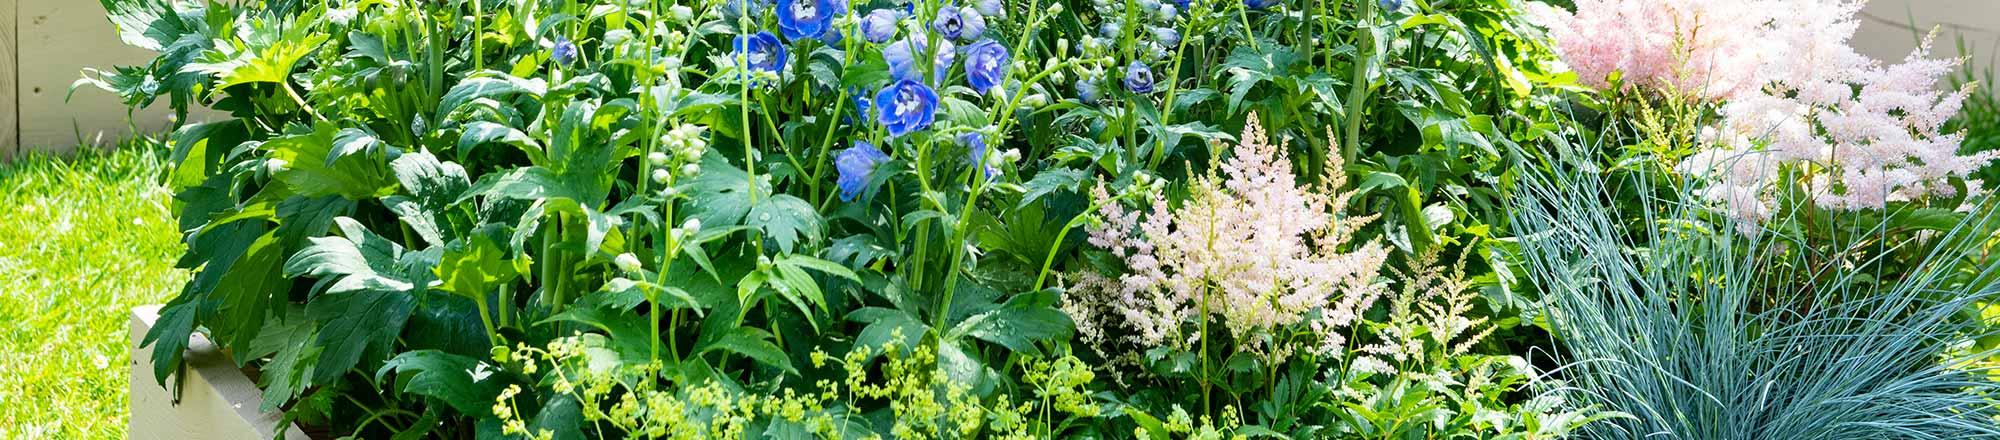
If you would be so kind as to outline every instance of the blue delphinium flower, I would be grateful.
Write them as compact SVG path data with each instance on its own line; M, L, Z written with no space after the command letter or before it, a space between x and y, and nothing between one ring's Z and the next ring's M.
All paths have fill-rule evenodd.
M845 0L777 0L776 9L779 27L784 36L792 40L805 39L818 39L829 29L834 18L847 12Z
M768 32L760 32L753 35L739 35L734 40L734 56L740 57L738 62L740 67L747 69L776 73L782 70L787 61L787 50L781 41L774 35Z
M876 95L874 105L878 121L886 128L892 136L900 136L926 129L933 123L938 104L939 96L932 88L922 83L909 79L902 79L896 81L883 89Z
M840 151L834 159L838 175L836 183L841 201L852 201L864 190L873 178L873 174L880 164L888 161L889 157L868 141L857 140L852 147Z
M923 67L916 62L919 58L929 51L925 36L912 36L891 44L883 50L883 57L889 66L893 79L923 79ZM935 84L942 80L956 60L956 46L949 41L940 40L938 48L933 55L933 63L930 77L927 82Z
M578 47L570 40L566 37L558 36L553 43L550 54L552 59L557 63L566 66L572 63L577 59L579 52Z
M1379 0L1379 6L1386 11L1394 11L1402 9L1405 3L1403 0Z
M859 24L859 32L865 40L878 44L887 42L895 37L899 28L898 23L902 17L901 13L893 9L876 9L864 17Z
M1181 36L1176 29L1165 27L1153 27L1151 32L1156 40L1162 45L1170 48L1178 46L1180 42Z
M1264 9L1280 3L1284 0L1243 0L1244 5L1252 9Z
M967 62L965 67L968 85L982 94L1004 81L1010 61L1010 55L1007 48L992 39L984 39L969 46L966 52Z
M1003 0L973 0L973 4L976 10L984 16L997 18L1005 16L1006 12Z
M963 40L978 34L971 29L973 20L979 20L976 32L983 32L984 28L983 18L979 17L977 11L970 8L963 8L952 5L946 5L939 9L931 24L932 29L945 38L952 40Z
M1078 79L1075 84L1075 88L1078 100L1087 104L1095 104L1099 98L1098 87L1095 82L1084 79Z
M956 39L960 41L969 41L979 39L985 34L987 27L984 15L973 7L962 7L959 11L964 24Z
M987 165L985 158L987 147L984 135L977 132L968 132L958 135L957 140L968 149L968 163L975 167L983 167L985 177L990 180L997 177L999 169Z
M1171 2L1179 8L1184 10L1188 8L1191 4L1191 0L1171 0Z
M1131 93L1146 94L1154 92L1156 79L1153 72L1147 66L1134 60L1125 70L1123 84Z

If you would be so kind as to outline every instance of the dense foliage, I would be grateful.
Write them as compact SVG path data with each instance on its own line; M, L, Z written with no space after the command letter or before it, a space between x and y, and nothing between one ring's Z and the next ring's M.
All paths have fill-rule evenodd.
M1567 52L1588 87L1557 58L1577 32L1554 17L1589 17L1595 2L1570 15L1509 0L1099 0L849 1L837 0L444 0L270 0L240 3L103 0L126 43L161 52L150 64L89 72L83 82L141 104L218 110L226 119L184 124L170 136L177 215L189 249L178 265L196 271L147 337L162 384L174 374L188 335L203 332L258 374L266 408L336 437L1009 438L1541 438L1653 417L1615 401L1568 398L1558 370L1524 360L1561 307L1531 287L1508 223L1522 170L1601 161L1654 178L1701 177L1670 165L1712 145L1683 141L1721 106L1713 100L1602 81L1636 66L1601 67ZM1922 148L1945 145L1934 110L1893 116L1930 123ZM1784 95L1793 84L1743 85ZM1955 167L1917 180L1963 178Z

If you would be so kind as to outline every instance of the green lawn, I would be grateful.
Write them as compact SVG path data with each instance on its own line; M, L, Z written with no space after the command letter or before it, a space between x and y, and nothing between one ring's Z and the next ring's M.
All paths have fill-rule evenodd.
M171 267L182 250L170 212L171 193L161 185L162 161L146 144L134 144L115 153L85 152L70 160L28 156L0 166L0 438L123 438L127 415L128 311L132 306L163 301L187 278L186 272Z

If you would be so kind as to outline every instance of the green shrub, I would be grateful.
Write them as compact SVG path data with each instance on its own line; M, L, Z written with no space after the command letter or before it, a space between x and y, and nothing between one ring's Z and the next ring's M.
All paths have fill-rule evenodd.
M221 110L227 119L182 125L171 137L176 208L189 249L178 265L196 271L147 338L163 383L178 368L185 338L201 331L260 373L266 408L346 436L477 436L1122 436L1143 427L1149 435L1550 435L1589 419L1524 393L1530 368L1494 352L1518 343L1520 301L1503 257L1507 164L1563 118L1546 89L1568 86L1511 2L1018 1L851 3L827 0L634 2L598 0L270 1L245 4L103 0L126 43L162 53L148 64L90 73L81 83L116 92L130 103ZM1466 261L1467 283L1447 293L1397 299L1403 314L1346 320L1353 344L1293 363L1261 351L1258 339L1308 333L1329 311L1306 306L1280 325L1245 327L1203 352L1174 352L1159 371L1106 381L1127 365L1076 344L1075 279L1124 271L1073 230L1101 223L1100 209L1155 196L1165 206L1187 203L1198 172L1239 156L1230 133L1255 115L1284 150L1286 191L1310 193L1358 177L1328 215L1381 212L1375 225L1342 232L1355 240L1304 236L1329 254L1372 253L1379 263L1352 272L1355 299L1384 284L1382 263L1394 255L1444 255ZM1482 320L1479 337L1439 339L1364 375L1344 364L1362 344L1463 332L1452 319ZM1396 389L1395 399L1364 402L1359 389ZM862 353L835 366L814 353ZM1203 391L1219 384L1233 387L1228 402ZM1092 199L1092 187L1121 198Z

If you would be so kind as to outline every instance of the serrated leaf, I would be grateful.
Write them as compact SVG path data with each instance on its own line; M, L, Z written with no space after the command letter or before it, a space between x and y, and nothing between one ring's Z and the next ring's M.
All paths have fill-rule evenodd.
M381 382L393 371L396 379L394 387L400 391L438 399L464 414L489 414L497 396L507 383L500 368L474 358L432 350L418 350L403 353L387 361L375 374L376 381Z
M310 133L282 136L265 142L262 147L270 151L269 158L282 161L287 166L274 175L296 194L310 197L337 195L353 200L371 199L390 194L393 190L393 186L381 167L365 156L332 157L335 130L332 125L323 123L315 126Z
M1074 328L1074 324L1066 314L1053 306L1059 295L1052 289L1041 292L1017 295L998 309L974 315L953 328L953 335L968 336L1004 346L1015 352L1039 353L1036 341L1067 338Z
M319 324L315 345L323 348L312 376L314 384L330 384L366 358L380 359L392 351L405 323L416 306L414 298L407 292L362 290L353 292L321 295L306 306L308 318Z
M547 89L546 81L539 79L526 79L505 75L497 75L472 78L457 83L440 99L435 121L445 121L450 114L466 103L479 98L499 99L520 94L526 94L538 97L544 94Z
M792 374L798 374L790 360L780 348L772 342L773 336L764 330L753 327L738 327L699 350L704 353L720 350L739 354L750 358L762 364L780 369Z
M774 241L781 251L788 253L793 251L800 240L817 241L822 238L824 222L810 203L789 194L780 194L764 200L759 200L748 214L747 225L762 231L766 237Z
M1024 184L1026 190L1017 206L1027 206L1042 197L1063 190L1082 191L1082 183L1089 178L1089 174L1081 170L1066 168L1052 168L1040 172L1033 178Z
M456 242L445 251L435 272L438 280L442 282L439 289L469 298L481 298L502 284L511 282L520 275L516 267L507 260L503 251L485 234L474 234L464 241Z

